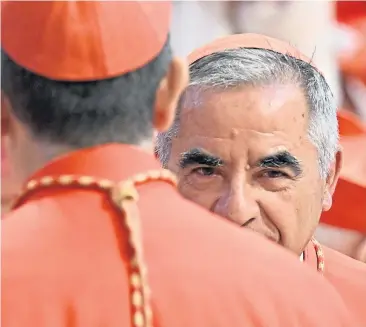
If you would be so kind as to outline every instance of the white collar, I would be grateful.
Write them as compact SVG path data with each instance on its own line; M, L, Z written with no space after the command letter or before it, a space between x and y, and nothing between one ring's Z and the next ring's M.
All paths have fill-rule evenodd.
M302 263L304 260L304 252L302 252L299 258Z

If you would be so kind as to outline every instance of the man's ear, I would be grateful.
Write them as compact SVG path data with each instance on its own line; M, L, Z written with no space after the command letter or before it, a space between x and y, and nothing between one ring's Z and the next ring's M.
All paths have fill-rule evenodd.
M178 58L174 58L171 62L167 73L161 82L158 90L157 91L154 112L154 116L153 120L154 128L160 132L167 130L171 125L174 119L177 105L180 97L188 83L188 65L186 61Z
M340 174L341 169L343 164L343 152L341 147L340 147L335 157L335 159L333 163L330 168L329 173L327 177L325 190L324 191L325 193L323 199L323 211L327 211L331 208L332 204L332 199Z

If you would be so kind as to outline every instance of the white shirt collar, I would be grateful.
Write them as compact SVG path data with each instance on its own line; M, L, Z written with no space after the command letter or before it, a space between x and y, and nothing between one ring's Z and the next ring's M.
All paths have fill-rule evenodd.
M304 260L304 252L302 252L299 258L302 263Z

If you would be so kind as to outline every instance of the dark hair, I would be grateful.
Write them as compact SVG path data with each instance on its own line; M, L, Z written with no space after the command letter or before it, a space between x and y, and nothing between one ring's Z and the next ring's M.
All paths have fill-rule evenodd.
M152 118L156 92L162 79L166 73L172 56L168 40L158 56L144 66L134 71L121 76L105 80L82 82L71 82L51 80L33 73L18 65L2 50L2 70L1 74L2 90L8 98L11 104L13 114L30 129L35 138L78 148L113 142L132 144L138 144L152 134Z

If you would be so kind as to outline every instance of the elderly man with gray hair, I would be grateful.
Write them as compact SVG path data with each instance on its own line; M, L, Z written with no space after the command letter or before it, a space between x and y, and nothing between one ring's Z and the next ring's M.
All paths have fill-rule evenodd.
M342 158L338 140L337 108L331 90L322 74L312 65L311 61L286 43L262 35L242 34L219 39L193 52L189 57L191 82L180 101L175 121L170 130L157 136L156 152L163 165L177 174L179 179L179 190L183 196L230 220L239 226L250 229L283 246L298 256L303 263L313 267L326 277L337 289L356 316L361 326L366 326L366 265L322 246L312 237L322 212L330 209L341 166Z

